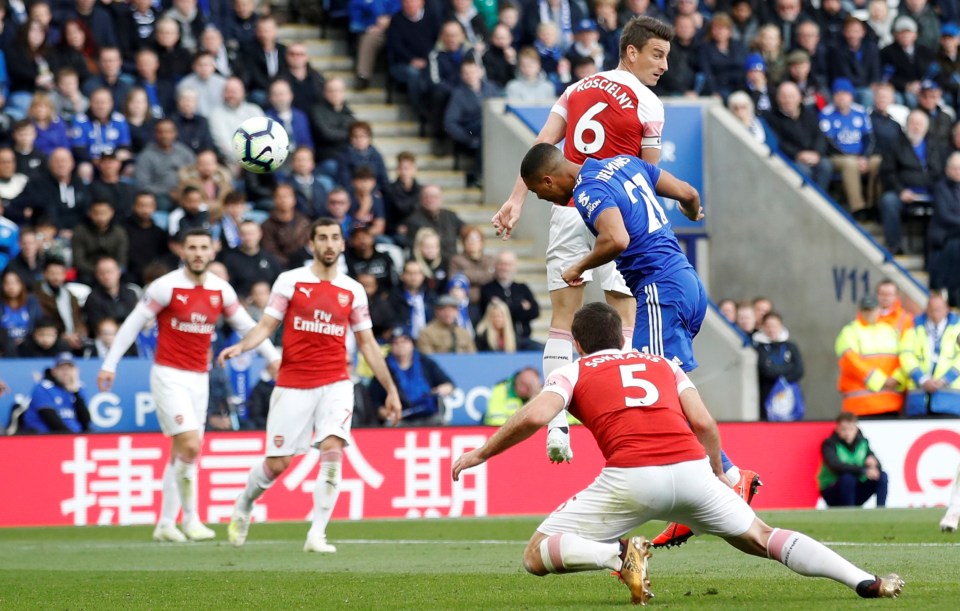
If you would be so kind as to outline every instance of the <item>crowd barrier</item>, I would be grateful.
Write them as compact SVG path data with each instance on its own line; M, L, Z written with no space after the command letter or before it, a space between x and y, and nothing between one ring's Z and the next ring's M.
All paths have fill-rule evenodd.
M334 519L464 517L546 514L591 482L604 462L586 429L572 426L574 458L571 464L553 465L545 457L545 431L467 474L456 484L450 477L452 462L460 454L481 444L495 429L484 427L357 430L345 453L342 491ZM5 500L0 505L0 526L150 524L157 520L164 460L170 441L155 433L0 438L0 462L17 467L8 469L4 479ZM760 471L764 485L754 502L756 508L815 508L819 498L814 478L819 464L819 443L832 432L832 422L803 423L729 423L720 425L725 449L739 465ZM946 502L960 456L959 421L938 420L919 422L865 422L862 426L890 477L890 507L932 506ZM208 523L228 520L234 500L246 483L248 469L260 460L269 441L262 432L207 433L200 461L200 515ZM319 455L314 451L295 461L257 505L255 520L304 520L309 517Z

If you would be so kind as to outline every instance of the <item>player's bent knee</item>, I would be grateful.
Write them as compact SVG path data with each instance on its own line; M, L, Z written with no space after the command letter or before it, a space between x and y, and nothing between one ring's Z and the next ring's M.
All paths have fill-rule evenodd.
M288 468L292 461L292 456L280 456L278 457L268 457L266 460L267 469L276 477L283 473Z
M525 570L529 573L538 576L544 576L549 573L543 563L540 553L540 544L546 536L538 532L531 539L524 551L523 556L523 565Z

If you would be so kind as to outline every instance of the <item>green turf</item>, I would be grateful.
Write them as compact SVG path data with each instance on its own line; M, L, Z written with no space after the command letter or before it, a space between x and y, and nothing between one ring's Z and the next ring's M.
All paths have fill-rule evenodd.
M300 551L307 527L301 523L253 525L247 546L237 550L225 543L225 526L216 526L219 541L184 545L151 543L149 527L91 527L0 530L0 609L109 609L124 608L217 609L221 608L286 609L291 608L436 609L615 608L629 605L628 591L605 572L535 578L523 572L519 562L524 543L539 521L530 519L459 519L451 520L339 522L330 525L328 538L340 547L336 555L306 554ZM936 528L942 510L858 510L819 512L766 512L761 515L770 524L796 529L833 544L839 552L872 572L899 571L908 584L900 601L862 601L845 587L824 579L800 578L776 562L745 556L713 537L698 538L678 549L656 551L651 563L655 608L738 609L843 609L896 606L912 609L960 609L960 536L941 534ZM652 523L643 527L640 534L655 535L662 524Z

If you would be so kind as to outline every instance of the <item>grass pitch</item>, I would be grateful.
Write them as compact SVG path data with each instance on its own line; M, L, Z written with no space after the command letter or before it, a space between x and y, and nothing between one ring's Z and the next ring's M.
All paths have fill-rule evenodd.
M301 549L308 525L297 523L253 525L246 546L236 550L226 542L225 525L217 525L218 540L209 543L161 544L150 542L152 527L107 527L0 529L0 609L237 609L342 608L365 609L610 609L629 606L629 592L605 571L539 578L525 574L520 565L521 551L539 519L460 519L448 520L336 522L329 527L328 538L340 548L336 555L304 554ZM905 609L960 609L960 536L941 534L936 527L943 510L930 510L867 510L804 512L765 512L760 515L769 524L799 530L826 542L853 562L878 573L897 572L908 582L901 600L863 601L846 588L829 580L798 577L777 562L745 556L714 537L695 538L680 548L656 551L651 561L652 587L656 597L649 606L667 609L843 609L898 606ZM655 536L663 524L650 522L637 533Z

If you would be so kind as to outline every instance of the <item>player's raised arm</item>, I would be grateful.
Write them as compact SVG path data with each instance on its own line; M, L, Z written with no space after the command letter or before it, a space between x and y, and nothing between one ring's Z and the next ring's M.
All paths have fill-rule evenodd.
M257 324L250 326L245 326L242 321L238 324L248 330L245 334L234 322L234 318L240 312L253 322L245 310L239 309L227 320L242 336L241 341L222 350L218 357L218 362L221 367L225 366L226 361L256 347L268 344L273 351L273 355L263 355L269 363L280 357L268 338L272 336L280 324L279 320L268 314L264 314Z
M597 231L597 238L593 248L585 257L564 271L562 277L571 287L582 283L581 277L584 272L598 267L616 259L630 245L630 236L626 228L622 214L616 206L610 206L600 212L594 221L594 226Z
M681 406L691 428L706 451L713 471L721 480L726 481L724 474L720 453L721 443L719 431L715 421L703 402L697 390L691 386L683 390L680 395Z
M400 421L402 414L402 407L398 391L386 363L379 345L370 329L365 329L355 333L359 350L372 370L376 378L387 392L385 404L388 414L387 419L390 424L395 425Z
M656 193L661 196L668 197L677 200L684 215L692 221L698 221L704 219L704 213L702 208L698 191L690 184L675 177L665 170L661 170L656 186Z
M529 192L524 182L518 174L513 190L508 198L491 220L498 236L505 240L509 239L516 224L519 220L526 197ZM554 145L563 139L566 129L566 119L555 112L551 112L545 124L531 146L542 143Z

